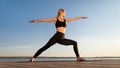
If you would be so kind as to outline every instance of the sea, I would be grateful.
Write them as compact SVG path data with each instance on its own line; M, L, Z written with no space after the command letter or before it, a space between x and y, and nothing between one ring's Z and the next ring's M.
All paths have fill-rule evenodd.
M39 57L34 60L36 61L75 61L77 59L74 57ZM30 59L30 57L0 57L0 61L29 61ZM120 57L82 57L86 60L120 60Z

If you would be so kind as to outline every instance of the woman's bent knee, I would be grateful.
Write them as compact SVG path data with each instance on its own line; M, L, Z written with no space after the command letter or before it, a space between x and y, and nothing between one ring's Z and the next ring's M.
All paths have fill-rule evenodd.
M77 46L77 42L75 40L73 43L74 46Z

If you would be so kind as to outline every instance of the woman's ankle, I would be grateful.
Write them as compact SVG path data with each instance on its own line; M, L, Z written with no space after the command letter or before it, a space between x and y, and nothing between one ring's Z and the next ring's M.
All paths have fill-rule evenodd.
M79 56L77 57L77 61L85 61L85 59L84 59Z
M33 62L35 61L35 58L33 57L28 61Z

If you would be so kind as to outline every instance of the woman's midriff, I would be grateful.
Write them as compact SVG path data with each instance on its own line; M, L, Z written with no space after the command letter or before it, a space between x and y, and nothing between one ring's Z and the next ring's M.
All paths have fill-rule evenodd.
M66 29L65 27L57 27L56 29L58 32L65 33Z

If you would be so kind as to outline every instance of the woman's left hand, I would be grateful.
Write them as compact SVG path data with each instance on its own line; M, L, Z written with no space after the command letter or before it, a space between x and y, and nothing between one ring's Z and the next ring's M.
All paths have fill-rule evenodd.
M87 19L89 17L82 16L81 19Z

